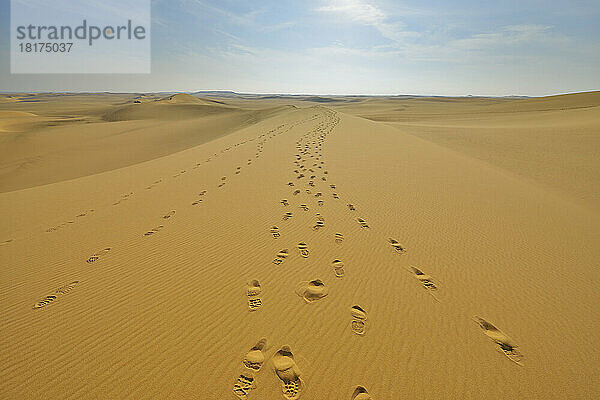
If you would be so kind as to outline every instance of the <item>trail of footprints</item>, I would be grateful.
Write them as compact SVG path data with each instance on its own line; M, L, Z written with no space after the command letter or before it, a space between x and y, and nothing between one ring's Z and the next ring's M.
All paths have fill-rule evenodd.
M323 190L319 190L319 182L327 182L328 175L322 155L321 148L325 136L333 130L332 126L321 123L312 131L305 135L296 142L296 153L293 160L295 178L285 185L291 189L292 200L304 193L315 198L317 206L323 206L325 202ZM302 391L303 383L289 347L285 346L273 355L273 362L276 373L282 384L282 393L286 399L298 399ZM485 335L498 345L501 352L512 361L523 366L523 356L516 348L517 346L501 331L490 323L479 317L473 318L482 329ZM322 279L317 278L300 282L296 285L295 293L307 303L314 303L326 298L329 293L329 287ZM355 304L350 309L350 329L356 336L365 336L368 324L367 312L361 305ZM412 266L407 269L423 289L437 301L439 289L433 278L417 267ZM335 278L341 279L346 276L344 262L338 258L330 263ZM402 255L407 254L407 248L394 238L388 238L387 242L395 254ZM351 400L367 400L372 398L367 389L358 385L351 396ZM279 266L290 256L288 248L279 252L272 262ZM297 246L299 257L309 258L309 246L304 242L299 242ZM325 228L325 218L318 212L312 229L317 231ZM336 185L332 183L328 186L334 201L341 198ZM369 230L370 226L363 217L354 217L361 229ZM341 246L344 241L344 235L336 231L333 235L334 242ZM270 231L274 238L278 239L282 238L282 232L277 226L273 226ZM311 208L309 203L301 201L297 207L302 212L310 212ZM264 359L264 352L257 353L257 348L252 348L252 354L262 363ZM283 207L288 208L293 204L287 197L279 201ZM357 206L349 201L346 205L349 212L357 212ZM283 216L284 221L291 220L293 211L286 211ZM249 388L242 396L248 396ZM255 377L250 380L255 385ZM307 185L303 189L302 182ZM234 393L238 389L234 385Z
M77 215L73 218L63 222L55 226L50 227L45 230L46 233L49 233L57 231L63 228L72 224L75 224L78 220L79 219L87 216L91 214L95 211L94 209L90 209L82 212ZM13 240L7 240L6 243L9 243Z
M285 185L292 188L292 196L299 196L303 191L296 187L306 178L308 187L304 189L304 193L314 198L318 207L325 205L324 192L317 189L319 180L323 182L327 180L327 171L323 170L325 162L321 160L320 148L326 134L332 131L336 120L332 119L334 123L330 125L319 124L314 132L319 133L318 138L309 143L297 142L298 153L295 157L295 178L298 183L291 181ZM304 385L301 374L290 346L283 346L274 353L271 360L275 374L281 385L281 391L285 399L296 399L300 398ZM257 384L257 378L253 373L259 371L265 360L266 339L261 339L245 356L243 362L244 366L251 371L240 374L233 386L233 392L239 399L246 399ZM299 282L295 288L295 293L306 303L313 303L320 302L329 295L329 287L322 279L316 278ZM349 310L352 318L351 330L357 335L365 335L367 314L361 306L355 305ZM334 275L338 280L345 277L345 264L339 259L334 259L330 265ZM258 298L261 292L259 282L255 280L247 286L247 294L249 299ZM354 400L366 400L371 398L367 390L361 386L357 386L351 397ZM288 248L279 251L273 261L274 265L281 265L291 255ZM316 213L312 229L316 231L326 229L325 219L320 213ZM300 257L306 259L310 256L309 245L305 242L298 242L296 246ZM277 226L271 226L270 233L275 240L282 237L281 229ZM332 235L336 244L341 245L344 240L344 234L337 232ZM308 203L302 203L297 206L301 212L310 212L311 208ZM286 211L283 216L283 221L289 221L293 216L293 211ZM290 199L281 199L280 204L286 208L290 206ZM316 158L311 153L311 145L315 145L318 150ZM262 304L262 300L256 308L249 303L249 311L256 311ZM315 158L311 166L306 166L308 158ZM351 211L356 210L353 204L347 204ZM339 199L339 194L333 193L333 199ZM321 170L322 177L317 175L316 170ZM336 186L331 183L330 188L335 191Z
M245 139L214 154L203 161L194 164L190 169L196 169L209 162L215 158L238 147L249 143L258 140L257 151L255 155L257 157L261 154L265 144L268 140L285 133L297 126L319 118L319 114L315 114L310 117L286 125L282 124L255 138ZM78 221L78 219L89 215L95 211L93 208L80 213L73 218L53 226L47 228L44 232L49 233L55 232ZM132 191L120 196L117 201L110 203L113 206L117 206L134 197L134 192ZM5 246L13 243L17 240L28 239L36 233L32 233L23 237L10 238L0 241L0 246ZM164 182L161 177L149 185L145 186L145 190L152 190L157 186ZM178 171L172 175L173 180L188 172L188 170L184 169ZM160 227L157 227L147 232L148 236L159 231ZM198 198L192 202L192 205L199 205L204 199ZM235 175L240 175L242 167L237 166L234 172ZM218 187L223 187L225 184L226 177L222 177ZM247 159L247 165L252 165L252 159ZM200 193L200 197L204 194Z
M77 285L78 281L74 281L58 289L54 293L46 296L33 305L33 309L41 309L54 302L62 295L67 294ZM256 310L262 306L262 300L260 296L261 289L258 281L253 281L248 288L248 306L250 310ZM78 218L84 217L94 212L94 208L80 213L72 219L55 226L46 229L47 233L53 232L76 222ZM96 262L105 256L112 248L107 247L93 254L86 259L86 263L90 264ZM142 236L149 237L155 235L163 229L164 225L160 224L145 232ZM111 203L114 207L132 198L135 192L129 192L121 196L118 201ZM208 191L202 190L191 204L195 206L200 204ZM287 256L287 250L282 250L274 261L276 263L281 263ZM171 210L162 216L162 220L170 220L176 215L176 210ZM160 178L146 187L146 190L151 190L164 181ZM268 131L268 137L271 138L275 136L275 132L285 127L283 124L276 129ZM257 148L257 156L261 152L266 139L261 139ZM223 187L227 180L227 176L222 176L218 187ZM188 170L181 170L172 176L176 178L186 173ZM11 243L15 240L11 238L3 241L0 245L6 245ZM274 227L272 231L274 237L279 237L278 228ZM235 172L236 175L241 173L241 167L237 166ZM200 167L203 163L197 163L192 169ZM246 165L251 165L253 161L249 158ZM235 145L236 146L247 143L249 141L244 141ZM230 151L233 147L230 147L220 152ZM242 386L251 384L251 381L246 381ZM212 158L210 157L204 162L210 162ZM258 137L260 138L267 136L263 134ZM214 154L215 158L219 154ZM298 123L303 123L306 121L302 121Z
M281 125L259 136L258 141L256 157L260 154L267 139L272 138L279 134L286 132L295 126L310 120L316 119L317 115L312 116L314 117L300 121L289 126ZM59 288L52 294L46 296L33 305L33 309L41 309L54 302L62 295L69 293L78 283L78 281L74 281ZM252 281L248 287L248 306L250 310L256 310L262 306L262 300L260 296L261 291L260 284L256 281ZM51 227L46 229L46 233L54 232L70 224L74 224L79 218L85 217L94 212L94 208L80 213L73 218L56 226ZM89 256L85 262L89 264L96 262L105 256L111 249L109 246ZM132 198L134 191L121 195L118 201L111 203L114 207ZM145 232L143 236L147 237L155 235L163 229L164 225L160 224ZM288 254L288 250L285 249L278 253L277 257L273 262L277 264L281 264ZM192 205L199 205L208 191L202 190L198 195L197 199L192 202ZM170 220L176 215L176 210L171 210L162 216L162 220ZM151 190L164 181L160 178L146 187L146 190ZM7 245L15 241L14 237L0 242L0 245ZM278 227L274 226L272 231L273 237L279 237ZM188 170L181 170L172 176L176 178L186 173ZM245 144L256 139L248 139L234 145L234 147ZM223 176L218 187L224 187L227 177ZM237 166L235 172L236 175L241 173L241 167ZM193 169L200 167L203 163L199 162L194 165ZM232 147L228 147L220 152L223 153L232 149ZM253 160L247 159L247 165L251 165ZM203 162L208 163L213 157L210 157ZM252 381L245 381L244 385L249 385ZM217 157L217 152L212 156ZM287 201L281 202L287 205Z

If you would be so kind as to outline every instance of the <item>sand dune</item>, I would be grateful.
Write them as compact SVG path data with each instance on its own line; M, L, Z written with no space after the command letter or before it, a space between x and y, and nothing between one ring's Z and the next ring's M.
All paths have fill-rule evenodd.
M274 107L258 110L249 110L226 106L217 102L200 100L188 95L180 94L171 97L178 99L174 101L161 99L138 104L119 98L116 105L109 104L110 98L103 101L94 101L84 108L70 110L70 115L59 117L54 114L64 110L64 106L56 105L57 101L44 101L36 106L43 117L20 111L2 111L0 115L0 129L8 130L0 138L3 148L3 156L0 162L0 192L16 190L75 178L115 169L150 160L196 146L287 111L288 107ZM71 104L72 99L66 99L67 104Z
M362 103L338 107L341 110L373 120L388 122L406 132L501 168L511 175L517 175L563 196L593 210L600 211L600 158L598 152L600 141L597 129L600 124L600 92L583 93L527 99L423 98L403 100L371 99Z
M39 118L36 114L27 112L17 111L0 111L0 132L9 132L22 130L29 129L37 123L39 123Z
M178 104L191 104L212 105L223 104L222 102L214 100L208 99L204 99L185 93L178 93L155 101L159 103Z
M597 172L572 178L588 186L578 196L565 194L568 174L590 163L588 146L570 147L572 132L593 144L598 130L596 106L574 108L568 95L563 112L557 99L498 100L492 99L404 100L369 99L344 106L289 107L274 102L195 104L194 100L161 104L156 95L135 104L133 95L97 95L82 105L61 95L30 107L27 111L50 119L65 116L88 120L19 133L23 145L2 145L4 161L0 199L0 252L3 328L0 397L10 399L62 398L67 399L341 399L593 399L600 395L595 347L598 329L600 216L595 205ZM541 136L540 112L555 122L549 156L566 169L563 177L554 168L532 167L533 162L504 165L492 158L509 150L496 148L494 140L526 144ZM123 111L124 119L108 123L101 117L111 110L138 107L185 107L181 118ZM426 132L439 125L457 134L455 148ZM522 134L498 139L487 124L518 128ZM472 124L491 141L469 147L468 124ZM31 159L30 172L7 168L25 158ZM194 114L188 106L219 108L219 112ZM413 100L420 111L411 116L388 108L409 109ZM513 159L525 160L537 151L529 147ZM532 111L518 112L523 101ZM93 157L102 162L86 164Z

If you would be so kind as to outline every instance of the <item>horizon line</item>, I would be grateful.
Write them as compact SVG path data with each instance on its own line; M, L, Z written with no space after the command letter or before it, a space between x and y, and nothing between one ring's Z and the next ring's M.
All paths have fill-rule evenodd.
M573 94L578 94L600 92L600 89L594 89L581 91L563 92L540 95L523 95L519 94L499 95L466 94L454 95L426 94L338 94L316 93L309 93L261 92L238 92L234 90L226 89L213 89L209 90L202 90L184 91L172 90L150 91L128 91L92 90L44 91L0 91L1 95L8 94L172 94L183 93L192 95L202 93L211 94L223 94L265 96L317 96L342 97L431 97L454 98L479 97L488 98L508 98L512 97L529 98L538 98L549 97Z

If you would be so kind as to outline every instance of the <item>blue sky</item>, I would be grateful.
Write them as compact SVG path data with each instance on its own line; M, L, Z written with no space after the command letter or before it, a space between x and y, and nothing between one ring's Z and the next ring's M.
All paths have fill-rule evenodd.
M258 93L485 95L541 95L600 89L600 2L596 0L562 2L545 0L462 1L322 0L264 0L244 1L222 0L152 0L152 74L145 75L11 75L9 59L9 0L0 0L0 91L170 91L229 90Z

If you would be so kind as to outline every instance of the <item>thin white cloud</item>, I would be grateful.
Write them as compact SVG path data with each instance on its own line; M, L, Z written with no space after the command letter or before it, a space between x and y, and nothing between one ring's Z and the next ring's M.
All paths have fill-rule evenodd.
M155 24L165 28L169 27L168 26L168 24L165 19L161 18L157 16L153 15L151 19L152 24Z
M399 44L403 43L405 39L419 37L421 33L406 30L403 22L396 19L399 15L415 14L417 10L407 10L409 9L395 10L391 13L382 9L382 8L371 2L363 0L327 0L325 5L315 8L319 12L339 16L341 21L349 21L353 23L374 27L382 36Z
M230 40L236 41L240 41L242 40L240 37L229 32L224 31L220 29L214 29L214 33L215 32L223 37L224 37Z
M493 32L479 33L467 38L454 40L448 43L449 47L460 48L466 50L483 50L494 49L501 47L513 46L530 42L556 42L559 38L551 33L551 26L539 25L512 25L503 27Z
M239 44L233 43L229 45L232 51L227 51L223 53L226 54L236 54L247 55L256 56L257 54L257 50L251 47L246 46Z
M278 22L269 24L262 21L258 21L259 17L267 15L267 10L263 8L259 9L254 9L244 13L235 13L216 6L206 1L198 0L180 0L181 7L190 13L198 13L197 7L201 8L203 14L207 11L224 17L230 24L258 31L267 32L275 32L281 30L290 28L298 24L296 21L290 21ZM242 39L230 33L219 30L219 32L227 36L234 37L238 40Z
M382 22L387 18L387 14L377 7L361 0L330 0L328 5L317 8L317 11L328 13L336 13L348 18L352 21L374 26Z
M270 25L265 26L261 29L266 32L273 32L290 28L297 25L297 21L286 21L288 22L283 22L271 25Z

